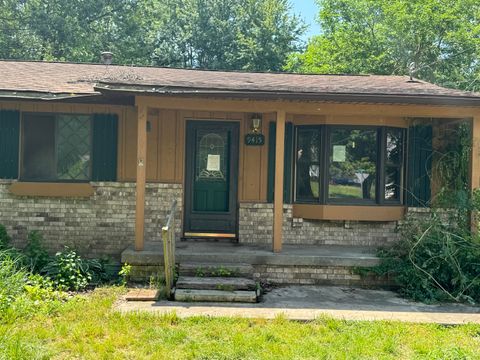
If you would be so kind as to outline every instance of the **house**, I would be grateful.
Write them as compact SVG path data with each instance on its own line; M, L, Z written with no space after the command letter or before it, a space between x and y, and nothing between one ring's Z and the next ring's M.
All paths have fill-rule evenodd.
M431 175L435 148L449 129L462 121L472 125L474 139L471 163L471 189L480 187L480 94L448 89L403 76L345 75L309 75L212 71L85 64L14 61L0 61L0 219L19 246L25 243L28 231L41 230L49 249L56 250L67 244L95 256L107 255L132 261L132 255L152 254L150 245L160 242L160 234L173 202L177 201L176 238L215 239L220 248L234 240L241 244L272 249L262 259L270 259L270 266L317 266L345 268L345 264L310 263L309 252L333 246L340 248L385 246L398 239L397 225L409 211L428 205L436 189L435 179ZM292 245L306 249L300 263L284 257ZM234 256L240 247L233 247L223 255ZM198 243L198 252L205 251L205 243Z

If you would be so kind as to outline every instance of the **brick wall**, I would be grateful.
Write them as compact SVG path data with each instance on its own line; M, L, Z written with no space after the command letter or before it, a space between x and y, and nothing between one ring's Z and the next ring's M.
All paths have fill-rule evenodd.
M254 277L256 280L260 280L279 285L321 285L354 286L364 286L368 287L373 286L390 286L394 283L386 278L377 276L373 274L361 274L357 273L354 267L332 266L297 266L275 265L254 265L255 270Z
M284 205L283 228L283 244L333 245L338 245L379 247L391 244L398 240L397 222L378 222L310 220L298 218L293 218L291 205ZM273 229L273 205L262 203L241 203L240 207L239 224L239 239L241 243L271 244Z
M34 229L40 231L44 237L46 247L52 252L63 249L66 245L76 249L83 254L96 257L107 255L119 260L121 251L134 243L135 209L135 183L101 182L91 183L95 191L93 197L85 198L21 197L12 195L8 189L11 183L3 180L0 184L0 223L6 226L15 246L22 247L26 244L27 234ZM173 201L178 200L177 217L177 237L181 234L182 184L164 184L150 183L146 188L145 231L146 239L150 241L160 241L160 231Z

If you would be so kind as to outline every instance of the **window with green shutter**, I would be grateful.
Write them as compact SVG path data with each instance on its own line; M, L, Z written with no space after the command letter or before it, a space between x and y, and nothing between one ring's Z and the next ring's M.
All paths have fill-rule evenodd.
M76 114L26 113L22 117L22 142L20 179L27 181L82 182L91 180L98 181L115 181L117 164L117 115L99 114L94 115Z
M293 175L292 171L293 165L293 125L290 121L285 124L285 136L284 159L284 203L288 204L292 202L292 187ZM268 158L268 167L267 190L267 201L271 203L274 197L275 160L276 138L276 126L275 122L270 122L269 125Z
M19 140L20 116L18 111L4 110L0 110L0 179L18 179L19 148Z

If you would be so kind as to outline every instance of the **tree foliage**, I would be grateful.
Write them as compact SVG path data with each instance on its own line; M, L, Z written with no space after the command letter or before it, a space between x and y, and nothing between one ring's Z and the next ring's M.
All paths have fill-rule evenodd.
M86 62L98 62L100 51L110 51L115 53L115 63L223 69L280 70L285 63L289 54L298 49L298 41L304 30L303 24L299 18L290 14L289 0L71 0L67 1L53 0L0 0L0 59L59 60Z
M320 10L318 18L322 29L322 34L311 38L305 52L291 56L286 70L311 73L364 73L387 74L408 74L410 64L414 63L416 77L446 86L478 91L480 86L480 2L476 0L317 0Z

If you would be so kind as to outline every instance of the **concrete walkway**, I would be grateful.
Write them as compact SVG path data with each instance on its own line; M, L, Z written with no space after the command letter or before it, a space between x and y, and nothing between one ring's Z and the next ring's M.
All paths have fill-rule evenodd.
M400 298L394 293L389 291L357 289L344 287L298 286L291 286L273 290L264 296L262 302L255 304L194 303L170 302L166 301L152 302L132 302L120 301L116 306L116 310L123 312L152 312L162 314L175 312L179 317L202 316L260 318L272 319L278 316L283 316L292 320L308 321L324 316L345 320L385 320L424 323L455 324L476 323L480 324L480 307L475 307L458 304L428 305L413 302Z

